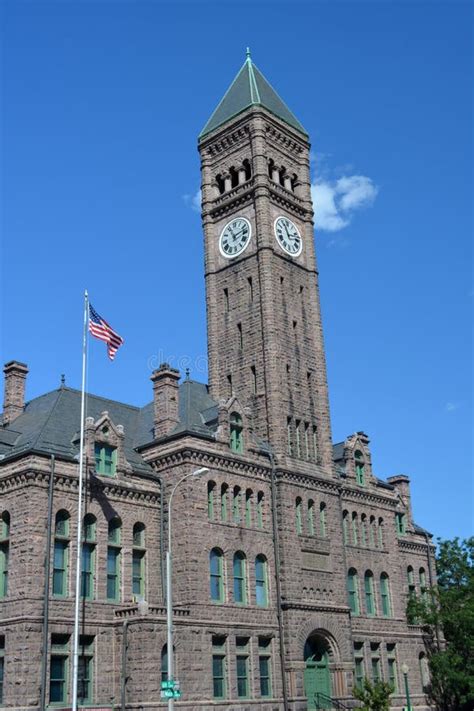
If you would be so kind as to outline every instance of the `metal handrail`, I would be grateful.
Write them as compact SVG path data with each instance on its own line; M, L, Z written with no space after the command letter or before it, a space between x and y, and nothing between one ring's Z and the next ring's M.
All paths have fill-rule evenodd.
M339 711L351 710L351 707L338 700L331 697L326 694L320 692L316 692L315 697L316 708L319 710L322 709L336 709Z

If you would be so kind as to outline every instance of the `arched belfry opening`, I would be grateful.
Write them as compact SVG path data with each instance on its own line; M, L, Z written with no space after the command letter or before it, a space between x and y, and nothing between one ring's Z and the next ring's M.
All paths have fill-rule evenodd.
M333 686L331 676L331 666L334 661L334 643L321 629L310 634L304 644L304 660L305 664L304 677L304 689L307 700L307 707L308 711L312 711L318 709L332 709Z

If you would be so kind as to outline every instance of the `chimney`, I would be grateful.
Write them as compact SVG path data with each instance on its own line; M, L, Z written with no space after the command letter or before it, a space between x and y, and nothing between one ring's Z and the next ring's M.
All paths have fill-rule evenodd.
M180 372L166 363L162 363L159 368L152 373L151 379L153 383L154 399L154 437L159 438L165 436L171 432L179 422L179 387L178 382L180 378Z
M412 520L411 500L410 487L410 480L408 476L402 474L398 474L387 478L387 482L394 486L400 497L405 507L408 514L409 519Z
M10 424L24 411L25 399L26 377L28 373L28 368L26 364L16 361L11 361L5 364L4 369L5 378L4 385L3 426Z

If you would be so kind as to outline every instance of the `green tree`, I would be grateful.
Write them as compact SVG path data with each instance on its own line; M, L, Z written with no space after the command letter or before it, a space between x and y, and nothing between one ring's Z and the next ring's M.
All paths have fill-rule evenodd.
M474 536L461 542L456 538L452 540L438 541L437 570L437 586L427 591L423 596L410 598L407 608L407 615L409 622L422 624L425 635L424 639L430 668L430 684L427 690L433 702L440 711L471 711L474 707Z
M362 688L356 687L354 690L354 697L363 703L360 711L389 711L390 707L390 697L394 690L394 686L382 681L378 681L373 684L365 677Z

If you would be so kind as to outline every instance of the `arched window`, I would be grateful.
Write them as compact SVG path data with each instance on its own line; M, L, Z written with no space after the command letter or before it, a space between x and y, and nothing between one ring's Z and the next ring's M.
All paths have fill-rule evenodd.
M168 659L167 644L162 646L161 655L161 681L163 682L168 680Z
M263 528L264 522L264 492L260 491L257 496L257 524L258 528Z
M247 604L246 581L245 556L243 552L239 551L234 554L233 563L233 588L234 602L241 604Z
M211 600L215 602L223 602L224 597L223 578L223 554L221 550L217 548L213 548L210 552L210 590Z
M226 522L228 518L228 486L225 482L221 486L221 521Z
M245 523L247 527L251 527L252 525L253 514L252 510L253 506L253 492L251 489L247 489L245 495Z
M8 593L8 577L9 555L10 520L10 515L8 511L4 511L1 516L0 521L0 598L5 597Z
M354 568L350 568L348 572L347 579L347 587L349 604L352 615L357 616L360 614L359 596L358 589L358 579L357 572Z
M422 598L426 603L427 600L427 593L426 574L425 570L422 566L419 570L419 571L420 593Z
M208 516L209 520L213 521L215 517L215 501L216 483L213 481L208 481L207 486L207 500Z
M356 512L352 512L352 537L353 545L358 545L358 517Z
M373 577L373 573L370 571L366 571L364 578L365 598L365 602L366 612L368 616L374 616L375 614L374 584Z
M308 502L307 517L308 532L312 537L315 533L314 526L314 502L311 498Z
M121 521L117 516L109 521L108 526L107 568L107 599L113 601L118 601L120 598L120 576L121 544Z
M420 674L423 691L427 691L430 684L430 677L428 660L425 653L421 652L419 655Z
M230 447L234 452L241 453L243 452L243 431L242 418L237 412L233 412L230 416Z
M239 486L235 486L233 490L233 503L232 510L233 520L236 524L241 522L241 489Z
M416 594L416 588L415 584L413 567L412 566L408 566L407 571L408 593L409 598L414 598Z
M371 549L376 547L376 521L374 516L371 516L370 519L369 533L370 545Z
M297 534L302 534L302 499L299 497L297 497L295 503L295 516L296 530Z
M87 599L92 599L94 594L94 578L95 556L96 526L96 520L95 516L91 514L87 514L84 518L83 523L82 563L81 576L81 596Z
M255 573L256 595L256 602L258 606L266 607L268 604L268 581L267 560L264 555L258 555L255 560Z
M137 599L144 598L145 594L145 558L146 554L145 545L145 524L138 522L133 525L133 539L132 562L132 590L133 594Z
M343 527L343 539L345 544L349 544L349 513L347 510L343 511L342 521Z
M69 560L69 533L70 515L66 510L61 510L56 513L55 522L54 557L53 562L53 595L58 596L65 596L68 594Z
M381 606L382 613L383 617L387 618L391 617L390 591L389 588L389 577L387 573L383 572L380 577L380 584Z
M361 545L365 547L366 545L367 547L367 518L366 514L362 514L361 517Z
M365 486L365 466L363 453L359 450L356 450L354 454L355 465L356 479L357 484L361 486Z
M383 550L384 546L384 539L383 524L384 526L383 518L379 518L378 521L378 545L379 549Z
M327 533L326 516L326 505L323 501L320 504L319 516L320 524L320 536L324 538L324 536L325 538Z

